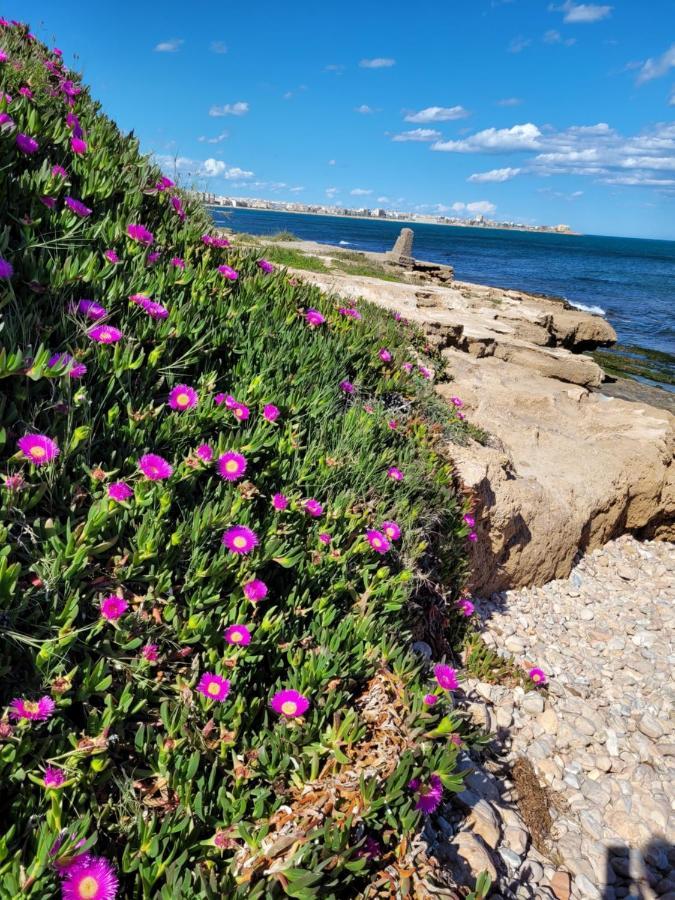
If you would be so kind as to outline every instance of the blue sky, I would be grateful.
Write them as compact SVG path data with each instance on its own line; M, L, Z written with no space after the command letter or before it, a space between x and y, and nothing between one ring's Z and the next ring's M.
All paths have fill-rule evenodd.
M469 215L479 211L498 219L554 224L561 221L587 233L675 238L675 21L673 0L614 0L605 4L566 0L446 0L442 2L294 3L138 2L99 3L70 0L4 0L0 14L29 21L38 35L62 48L66 62L83 71L95 95L123 129L136 131L144 150L177 163L184 180L216 193Z

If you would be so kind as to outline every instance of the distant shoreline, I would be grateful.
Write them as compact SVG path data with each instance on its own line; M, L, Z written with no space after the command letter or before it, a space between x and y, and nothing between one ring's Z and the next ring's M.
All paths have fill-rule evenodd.
M455 222L440 222L435 220L423 218L417 219L397 219L385 217L350 215L342 215L330 213L307 211L249 207L234 207L217 204L205 203L205 207L210 210L221 210L226 212L232 210L259 213L272 213L288 215L302 215L345 220L354 219L367 221L399 224L403 226L428 225L474 229L482 231L497 230L519 232L533 234L547 234L565 237L574 236L582 236L581 232L569 231L541 230L537 228L522 227L493 224L489 225L462 224Z

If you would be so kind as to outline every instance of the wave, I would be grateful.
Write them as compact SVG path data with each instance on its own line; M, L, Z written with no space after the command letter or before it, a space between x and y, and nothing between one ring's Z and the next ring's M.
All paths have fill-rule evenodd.
M572 306L577 309L597 315L604 316L606 315L606 311L602 308L596 305L589 306L578 302L568 300L567 302Z
M351 245L352 242L343 240L340 240L339 242L339 246L340 245L346 246Z

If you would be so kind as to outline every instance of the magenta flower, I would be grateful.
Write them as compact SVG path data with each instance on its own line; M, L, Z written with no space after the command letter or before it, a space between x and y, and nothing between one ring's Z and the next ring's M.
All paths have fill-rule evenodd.
M366 530L366 538L372 549L381 554L386 553L390 548L390 543L386 536L380 531L373 529Z
M228 644L245 646L250 644L251 640L251 634L248 628L242 625L232 625L227 628L224 633L224 639Z
M340 389L347 394L353 394L355 391L355 387L351 382L347 380L342 380L339 384Z
M156 454L150 453L142 456L138 461L138 465L142 473L151 481L156 481L169 478L173 472L172 466L162 457Z
M146 266L152 266L160 259L161 255L161 251L155 251L148 254L146 258Z
M48 366L51 368L57 365L68 365L74 362L73 357L66 353L53 355L48 361ZM74 363L68 372L68 375L72 378L76 379L81 377L88 371L85 365L81 363Z
M546 675L542 669L535 667L528 672L529 677L535 684L540 685L544 685L547 683L548 679Z
M332 540L332 536L326 532L321 532L318 537L320 542L326 545L330 544Z
M0 112L0 127L4 126L8 129L6 130L10 130L14 127L15 123L11 116L5 112Z
M108 497L113 500L118 502L122 502L128 499L133 495L133 491L129 486L129 485L122 481L118 481L110 484L108 487Z
M211 247L224 248L229 247L230 243L228 239L214 236L207 234L201 236L202 242L207 246Z
M281 414L279 409L273 404L265 404L263 411L263 416L267 422L273 422L277 420Z
M19 133L16 137L16 145L21 152L27 155L32 155L38 150L39 146L37 140L23 133Z
M244 475L247 467L247 460L243 455L234 451L230 451L221 455L217 460L218 472L223 479L230 481L236 481Z
M100 606L101 616L108 621L115 621L121 617L130 606L124 598L114 595L109 595L102 600Z
M77 303L74 309L75 312L95 321L107 316L107 311L104 307L92 300L83 299Z
M13 267L9 261L0 258L0 279L4 279L8 280L12 278L13 274Z
M453 691L458 689L458 680L456 670L449 666L443 664L439 664L434 667L434 674L437 682L440 687L447 691Z
M9 58L5 52L4 51L0 51L0 63L2 63L7 62L8 58Z
M304 510L311 516L315 518L322 516L323 512L323 507L317 500L313 498L308 498L304 503Z
M431 379L433 373L430 369L423 365L419 365L418 368L419 373L427 380Z
M85 862L80 862L68 868L61 885L62 892L61 896L62 900L115 900L118 888L118 880L113 867L110 862L101 857L88 857Z
M182 411L195 407L198 402L198 394L192 387L181 384L174 387L171 391L168 398L168 404L173 410Z
M156 184L155 187L157 191L162 192L172 188L176 185L172 180L165 176L162 176Z
M320 326L326 322L325 318L317 309L311 308L305 313L305 318L308 324L312 327L316 327Z
M57 177L65 180L69 177L66 169L60 165L54 165L51 170L51 176L55 178Z
M76 137L82 137L83 131L80 124L79 119L77 115L71 112L69 112L66 117L66 125L72 132Z
M101 325L90 329L87 334L92 340L98 343L107 344L115 343L122 339L123 335L121 331L111 326Z
M387 476L393 480L401 482L404 478L404 473L398 468L392 465L387 471Z
M357 320L363 319L361 313L356 309L352 307L343 307L339 309L339 314L343 316Z
M384 362L390 362L392 359L392 355L389 350L385 348L381 348L378 353L379 358Z
M77 137L72 137L70 143L71 149L74 154L79 155L83 155L86 153L88 146L86 141L81 138Z
M138 224L129 224L126 231L129 238L146 246L152 245L154 241L154 235L146 228L142 225Z
M258 267L264 272L268 274L273 273L275 268L273 264L268 261L264 259L257 260Z
M64 201L65 205L76 215L81 218L88 217L91 213L93 211L78 199L67 196Z
M475 525L475 519L473 515L469 514L465 514L463 517L463 521L472 529Z
M458 606L459 610L464 617L469 617L473 614L475 610L475 606L472 601L467 598L463 598L458 601Z
M238 405L239 405L237 400L233 396L229 394L225 396L225 406L229 409L234 409Z
M259 543L258 537L254 531L245 526L237 525L225 531L222 537L222 543L229 551L235 554L246 554L252 551Z
M224 277L229 280L233 281L237 280L239 276L238 272L231 267L226 265L219 266L217 271Z
M460 408L462 408L464 405L463 401L458 397L454 396L450 398L455 407Z
M103 256L109 263L113 264L117 264L121 262L119 257L115 250L111 249L107 249L109 250L104 251Z
M144 298L139 304L144 311L153 319L158 320L162 320L167 318L169 314L169 310L161 304L148 298Z
M148 644L144 645L141 651L141 654L144 659L149 662L156 662L159 657L158 646L152 642Z
M289 502L287 497L280 493L275 493L272 498L272 503L273 507L277 510L285 510L288 506Z
M89 864L92 859L91 855L87 852L68 856L59 856L59 852L67 836L62 833L56 840L49 851L49 855L54 859L53 866L62 878L67 872L79 865ZM79 840L74 849L78 849L86 842L83 840ZM74 840L75 836L72 834L67 837L70 841Z
M402 364L401 368L408 374L412 372L412 367L413 369L412 363L407 362Z
M198 457L202 462L207 463L211 462L213 458L214 453L212 448L207 444L202 444L197 447L195 452Z
M209 699L221 702L226 700L230 690L230 682L218 675L208 672L203 674L198 685L195 689Z
M20 698L15 699L11 702L9 714L13 719L22 719L34 721L43 721L51 717L55 710L55 702L48 696L44 696L37 701L32 701Z
M26 86L19 87L18 93L22 96L26 97L28 99L33 99L33 93L30 88Z
M185 268L185 263L183 259L179 257L172 257L170 261L171 265L182 270L186 269Z
M382 530L387 537L391 540L398 540L401 536L401 530L399 526L396 522L392 521L386 521L382 523Z
M477 542L478 538L478 536L476 532L470 532L468 536L468 540L473 543Z
M243 421L247 420L250 416L250 411L248 407L243 404L237 403L232 407L232 411L234 415L238 420Z
M252 602L257 602L265 598L269 591L267 585L261 579L252 579L252 580L243 585L243 592L247 599Z
M301 716L308 710L310 704L308 699L297 691L288 689L279 691L274 695L270 703L271 708L277 713L288 718L293 718Z
M36 465L42 465L50 462L58 456L60 452L57 443L45 435L37 434L27 434L18 440L17 444L24 456L26 458Z
M65 781L65 777L61 769L54 768L47 766L43 778L43 783L45 788L53 788L55 789L61 787Z
M216 394L214 397L214 403L218 406L223 405L221 404L226 403L226 396L223 392Z
M434 812L441 803L443 792L442 782L438 775L432 774L425 785L419 778L413 779L408 783L408 788L417 793L417 798L416 809L428 815Z
M3 487L8 490L13 492L22 490L25 485L25 481L23 477L20 473L5 476Z
M186 217L186 214L183 207L181 199L177 196L171 196L171 204L174 210L180 219L184 221Z
M438 701L438 696L434 694L426 694L423 699L424 704L430 707L434 706Z

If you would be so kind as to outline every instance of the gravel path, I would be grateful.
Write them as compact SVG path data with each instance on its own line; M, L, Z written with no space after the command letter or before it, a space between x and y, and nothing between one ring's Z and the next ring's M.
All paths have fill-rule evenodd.
M525 756L551 799L552 826L543 854L533 848L531 831L516 810L517 792L513 782L497 775L497 765L469 777L469 790L457 799L470 812L465 824L478 869L487 855L497 876L495 890L505 897L582 898L675 898L675 729L673 725L675 604L675 545L663 542L640 543L626 535L582 559L569 577L540 587L506 592L476 603L488 645L526 667L538 666L549 675L547 690L528 691L470 680L463 683L475 717L498 735L504 759L511 763Z

